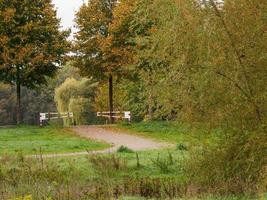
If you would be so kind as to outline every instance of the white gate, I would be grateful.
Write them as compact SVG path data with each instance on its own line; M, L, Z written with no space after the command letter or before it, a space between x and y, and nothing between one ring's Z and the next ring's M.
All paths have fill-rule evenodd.
M112 114L112 118L117 119L127 119L129 123L130 121L131 123L131 112L129 111L113 111ZM97 116L100 117L110 118L110 112L106 111L104 112L97 112Z
M40 119L39 117L40 126L43 126L44 122L47 121L58 119L62 119L66 118L70 119L74 117L74 114L71 112L67 112L57 113L49 112L47 113L40 113Z

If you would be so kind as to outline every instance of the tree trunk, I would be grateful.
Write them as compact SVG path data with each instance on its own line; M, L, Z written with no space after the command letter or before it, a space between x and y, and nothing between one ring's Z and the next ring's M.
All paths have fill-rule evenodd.
M112 117L113 115L112 116L113 112L113 77L111 74L109 77L109 105L110 119L110 123L113 124L114 122L114 118Z
M17 99L16 102L16 121L17 125L21 124L21 87L20 83L17 83L16 94Z
M153 100L154 102L153 97L153 82L151 72L149 75L149 84L148 82L149 86L148 84L149 89L148 94L149 92L148 101L148 120L151 121L153 120Z
M148 105L148 120L151 121L153 120L153 98L152 93L153 92L149 91L149 95L148 100L149 104Z

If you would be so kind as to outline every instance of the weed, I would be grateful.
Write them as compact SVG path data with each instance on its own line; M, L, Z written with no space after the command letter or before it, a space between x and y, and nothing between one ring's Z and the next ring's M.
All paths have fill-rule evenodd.
M113 198L117 199L122 196L133 196L144 197L144 199L156 198L157 199L173 199L176 197L183 197L186 193L186 186L179 183L179 181L174 178L156 178L144 177L140 178L128 177L124 177L124 179L117 181L112 184L107 184L107 181L94 182L90 187L92 192L91 191L90 197L93 199L113 199Z
M125 146L120 146L117 151L119 153L133 153L135 152L131 149Z
M176 149L176 150L183 151L188 151L188 149L187 145L183 144L179 143L181 144L177 144Z
M159 168L163 173L167 173L171 172L171 169L170 168L174 163L172 154L169 152L168 151L169 157L168 155L167 159L163 158L160 158L160 154L159 153L156 159L151 159L152 163L158 167L159 167Z
M118 171L122 170L127 169L127 165L126 160L114 154L111 156L99 155L95 155L89 156L89 160L94 168L102 173L104 172L113 173L114 171Z
M139 155L136 151L136 165L138 169L141 167L139 156Z
M169 163L171 165L175 164L174 163L173 155L172 155L170 151L168 151Z

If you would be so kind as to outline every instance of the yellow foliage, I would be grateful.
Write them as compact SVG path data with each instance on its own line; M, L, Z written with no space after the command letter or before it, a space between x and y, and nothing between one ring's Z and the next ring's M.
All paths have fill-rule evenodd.
M78 80L77 80L73 78L67 78L64 83L57 88L56 87L55 94L55 101L57 105L57 108L59 112L73 112L74 114L74 119L77 124L80 125L86 124L87 121L89 117L88 114L92 112L92 107L94 95L94 91L97 84L90 79L82 78L84 79ZM69 125L69 120L65 120L64 123L65 125Z
M21 197L10 199L11 200L33 200L32 195L28 195L28 196Z
M13 18L15 14L16 10L13 8L7 8L3 13L5 23L6 22L10 22Z
M33 200L33 199L32 195L26 195L28 196L21 197L10 199L11 200ZM54 200L50 197L45 200Z

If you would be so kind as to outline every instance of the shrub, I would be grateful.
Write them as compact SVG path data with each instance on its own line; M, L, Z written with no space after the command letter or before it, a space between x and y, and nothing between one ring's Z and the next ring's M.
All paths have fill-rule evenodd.
M246 194L244 193L252 194L266 190L266 137L264 133L239 132L235 133L229 134L220 139L216 145L207 148L201 152L191 152L192 159L189 164L188 172L193 182L205 192L209 192L217 194Z

